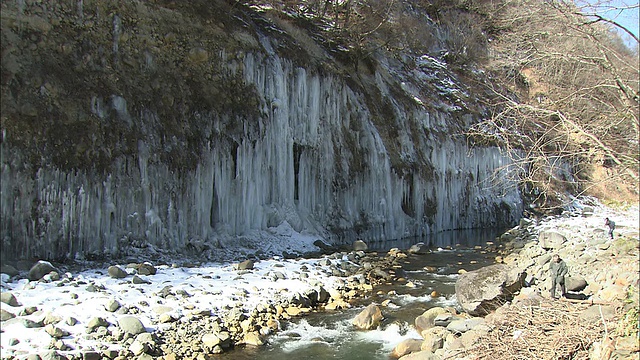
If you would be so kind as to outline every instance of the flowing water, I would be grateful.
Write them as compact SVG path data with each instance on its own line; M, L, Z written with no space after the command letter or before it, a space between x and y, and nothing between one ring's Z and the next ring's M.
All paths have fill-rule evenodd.
M433 252L425 255L410 255L402 268L407 272L407 280L416 286L412 288L405 283L377 286L373 294L351 309L314 313L287 323L282 322L282 330L270 338L264 347L248 347L236 349L220 357L226 359L249 360L299 359L312 360L338 359L347 360L388 360L390 353L398 343L407 338L421 338L413 327L414 319L428 309L437 306L456 306L455 285L459 269L473 270L493 263L494 253L485 250L491 245L499 231L495 230L465 230L444 232L420 239L407 239L369 244L371 248L382 252L391 248L408 249L413 243L422 242L428 244ZM384 317L383 323L376 330L358 331L351 324L351 320L367 305L371 303L381 304L384 300L390 300L392 305L381 307ZM432 267L428 272L424 267ZM437 292L434 297L431 296L433 291Z

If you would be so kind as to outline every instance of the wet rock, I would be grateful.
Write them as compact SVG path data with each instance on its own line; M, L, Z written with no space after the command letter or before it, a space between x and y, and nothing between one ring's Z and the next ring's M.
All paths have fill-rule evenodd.
M84 351L81 353L82 359L83 360L98 360L102 359L102 358L99 352L95 351ZM104 356L108 359L112 359L110 357L106 356Z
M30 268L28 275L28 279L31 281L37 281L41 279L46 275L54 271L59 273L58 269L56 269L49 261L40 260Z
M443 313L439 314L435 317L433 321L435 326L446 327L453 321L457 320L461 320L461 318L451 313L447 312L448 313Z
M370 304L352 320L352 324L359 329L364 330L369 330L377 328L383 318L381 310L378 306L374 304Z
M430 252L429 247L424 243L420 242L411 246L407 251L408 252L412 254L421 255L426 254Z

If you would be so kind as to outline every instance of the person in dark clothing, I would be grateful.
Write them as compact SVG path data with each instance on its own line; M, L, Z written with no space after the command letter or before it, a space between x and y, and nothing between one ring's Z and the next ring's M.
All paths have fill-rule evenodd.
M607 217L605 220L605 225L609 227L609 232L608 232L611 239L614 239L613 232L615 228L615 222L611 220Z
M551 298L557 299L555 293L557 285L561 285L562 296L564 297L566 293L565 282L565 275L567 274L568 270L566 263L560 258L558 254L555 254L552 259L550 266L550 271L552 279Z

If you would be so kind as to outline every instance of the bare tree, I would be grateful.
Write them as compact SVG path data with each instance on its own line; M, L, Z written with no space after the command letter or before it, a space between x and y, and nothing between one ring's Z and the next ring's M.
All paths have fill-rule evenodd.
M501 79L505 87L492 86L493 100L489 103L493 115L472 128L469 134L474 141L497 143L509 150L516 150L521 179L527 190L540 189L533 194L551 194L570 185L573 192L600 195L608 187L622 192L620 184L626 183L637 198L639 125L638 66L636 58L630 50L620 46L620 39L602 21L587 21L588 17L568 1L504 0L496 2L477 2L476 11L485 14L485 28L492 33L491 60L488 66L492 76ZM552 207L559 203L537 198L540 207Z

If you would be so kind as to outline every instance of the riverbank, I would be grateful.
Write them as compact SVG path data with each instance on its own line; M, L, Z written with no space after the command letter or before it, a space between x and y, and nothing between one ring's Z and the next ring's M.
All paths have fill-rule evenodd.
M311 315L316 316L349 314L367 301L383 302L398 290L398 305L404 297L419 297L427 303L453 304L453 285L458 269L464 265L474 268L491 261L492 256L481 245L496 237L485 232L462 231L434 238L431 246L417 245L407 250L369 251L364 243L353 244L360 250L340 251L308 257L291 256L316 247L317 239L292 232L293 243L270 243L270 250L286 254L260 260L257 255L266 249L237 248L233 262L199 262L193 258L169 262L170 256L155 249L140 249L132 251L127 262L88 262L66 265L42 263L21 265L22 271L3 267L2 340L2 359L20 359L38 355L42 358L65 358L72 359L105 358L114 359L133 358L193 359L220 356L233 358L244 356L284 331L290 321ZM416 272L437 278L437 284L448 283L447 296L430 297L424 289L443 291L441 286L415 280ZM447 245L456 237L464 256ZM385 341L391 339L387 328Z
M417 246L378 253L362 249L309 258L276 256L260 261L248 251L238 252L236 261L225 263L202 263L151 261L107 264L75 270L62 268L32 276L38 280L29 280L25 271L12 275L3 275L2 332L2 359L20 359L39 354L40 358L95 359L155 358L168 359L204 359L227 354L234 348L260 347L284 329L286 322L312 314L316 317L369 303L380 304L384 316L391 311L384 303L393 283L428 295L435 290L420 282L413 283L411 262L422 257L435 256L446 262L445 266L420 269L456 279L459 273L476 270L480 265L461 261L455 251ZM550 309L546 314L560 306L591 306L550 300L546 283L546 257L557 252L568 262L571 276L580 277L588 283L581 293L597 301L606 301L607 294L626 294L637 286L637 271L628 272L637 263L638 211L617 212L606 208L579 208L563 216L526 221L485 246L469 246L475 257L492 257L497 262L527 272L528 287L522 289L512 304L525 304L533 299L539 299L529 310ZM430 347L434 359L450 356L477 358L479 349L465 341L475 332L453 333L443 337L439 348ZM505 342L504 334L514 335L515 328L504 329L510 324L485 322L489 328L473 337L486 346L495 341ZM455 304L455 296L448 296L442 302L430 302L431 306L444 307L456 316L467 318ZM540 232L559 232L562 237L548 249L540 248ZM606 215L616 220L618 225L614 242L607 240L603 220ZM398 327L416 328L416 324L382 324L382 333L398 332ZM611 324L622 319L623 301L617 298L613 318L606 320ZM315 239L301 239L299 246L310 249ZM511 306L507 318L517 319L518 306ZM418 342L422 331L411 331ZM416 305L398 303L401 308ZM614 326L606 329L612 335Z
M395 351L402 360L423 359L546 359L637 359L640 351L638 332L640 256L639 252L638 207L620 211L598 206L580 206L562 215L537 220L523 219L518 226L504 233L500 238L499 253L495 262L505 265L495 269L520 276L523 280L515 292L502 301L501 305L487 315L473 317L468 314L433 308L416 319L416 325L422 324L421 337L414 342L406 341L398 345ZM569 271L566 279L567 293L560 299L551 298L549 266L553 254L558 254L568 266ZM616 221L613 240L610 238L605 223L606 217Z

